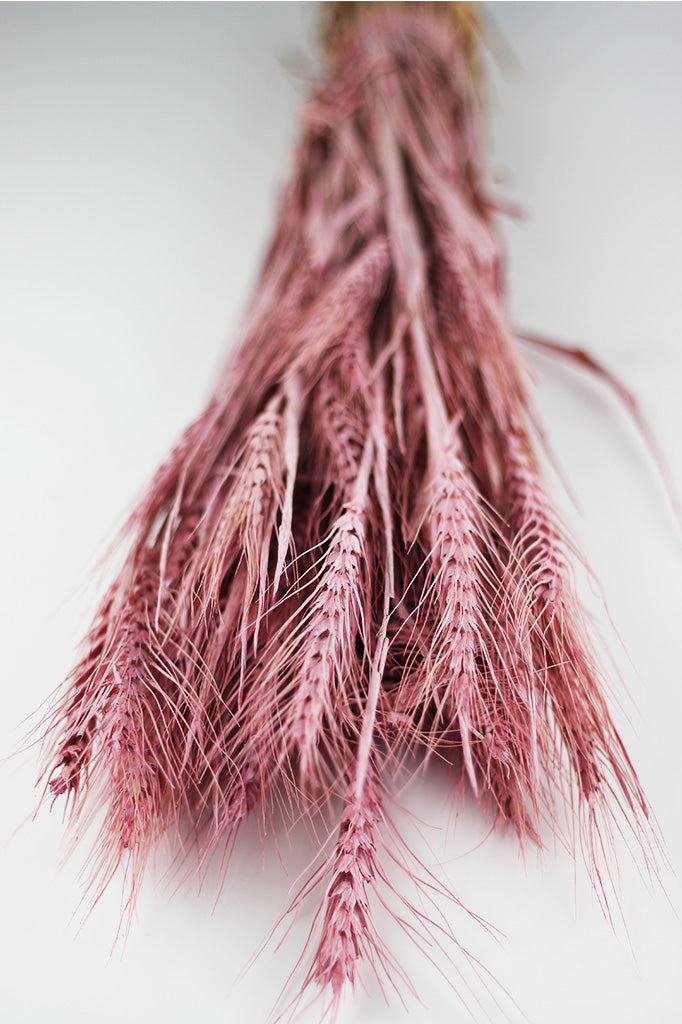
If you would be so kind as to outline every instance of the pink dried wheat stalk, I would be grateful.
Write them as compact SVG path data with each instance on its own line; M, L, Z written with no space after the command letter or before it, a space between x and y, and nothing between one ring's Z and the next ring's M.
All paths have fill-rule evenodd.
M387 818L380 792L405 754L437 755L456 767L475 795L526 838L541 843L543 816L551 816L555 795L575 787L592 830L608 829L611 807L622 805L637 836L646 827L647 804L606 705L567 570L570 549L545 496L529 436L525 372L507 325L492 212L478 160L475 89L458 26L441 4L376 10L339 36L330 73L304 109L302 134L274 236L237 349L208 406L161 467L126 527L126 565L102 603L78 665L48 723L45 777L51 794L70 797L74 822L100 801L108 809L95 846L95 875L102 885L128 852L134 884L154 841L169 829L194 829L202 842L200 861L233 836L248 813L286 798L293 815L313 814L321 801L344 803L312 964L304 982L330 989L334 1011L345 983L354 981L360 960L390 969L372 922L371 895L378 881L386 885L375 842Z

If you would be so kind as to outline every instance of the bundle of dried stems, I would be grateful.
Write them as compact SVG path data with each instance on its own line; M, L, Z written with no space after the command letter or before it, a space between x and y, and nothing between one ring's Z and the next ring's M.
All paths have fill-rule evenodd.
M476 89L461 17L442 16L452 5L370 5L361 19L333 20L331 69L306 106L292 175L283 192L279 220L236 351L206 408L164 462L126 526L126 563L102 602L79 661L47 724L46 787L69 798L73 822L97 807L107 807L95 849L97 887L126 859L131 900L150 849L167 830L192 831L199 839L199 864L231 840L248 813L281 804L295 817L336 808L341 817L306 983L326 987L334 1010L345 983L354 981L361 958L392 977L392 962L371 923L370 896L387 879L377 851L388 840L387 783L408 757L437 758L454 767L482 804L538 844L558 793L576 797L588 851L609 830L613 807L622 810L637 835L648 828L645 798L604 700L598 667L586 638L568 572L569 546L544 491L529 434L526 375L505 315L499 248L479 160Z

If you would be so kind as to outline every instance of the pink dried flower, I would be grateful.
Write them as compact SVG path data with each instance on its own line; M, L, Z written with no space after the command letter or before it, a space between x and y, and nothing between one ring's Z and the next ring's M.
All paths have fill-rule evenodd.
M338 38L332 69L307 106L292 176L239 345L206 409L161 467L126 527L127 561L101 606L80 661L48 723L47 779L53 796L71 794L75 823L98 798L109 808L93 854L99 885L129 852L133 890L151 844L166 830L189 830L201 837L199 863L232 837L249 812L282 801L295 817L343 802L315 955L304 982L331 989L331 1012L363 959L379 970L391 969L372 920L370 894L382 874L376 838L387 818L380 796L394 767L415 751L444 758L497 817L540 845L542 810L574 782L592 830L605 829L619 804L641 838L648 814L642 790L610 716L570 582L567 544L543 491L529 436L525 372L505 318L498 246L478 163L475 88L458 21L441 4L371 12Z

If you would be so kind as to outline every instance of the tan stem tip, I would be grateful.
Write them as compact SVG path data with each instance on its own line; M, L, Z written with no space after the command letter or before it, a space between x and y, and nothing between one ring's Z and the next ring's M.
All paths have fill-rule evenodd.
M379 2L334 0L321 3L320 36L324 52L332 56L348 30L354 28L379 10L391 8L398 11L412 14L416 12L441 17L453 27L459 36L463 50L470 62L474 62L482 32L478 11L479 4L468 0L457 2L439 2L404 0L379 0Z

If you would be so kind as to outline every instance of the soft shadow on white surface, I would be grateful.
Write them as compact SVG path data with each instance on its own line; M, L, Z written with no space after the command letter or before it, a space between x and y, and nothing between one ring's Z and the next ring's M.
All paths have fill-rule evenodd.
M205 400L253 285L289 160L306 77L291 68L312 68L309 4L4 5L0 9L0 435L3 439L2 755L18 746L28 717L67 673L93 603L89 569L159 460ZM492 4L492 14L519 63L506 77L492 69L488 163L529 217L503 226L513 322L589 346L635 389L681 482L682 258L681 253L682 79L678 54L682 9L677 5ZM109 892L79 932L77 869L84 853L59 867L59 808L14 831L35 805L35 759L29 753L0 766L2 813L0 1005L8 1022L263 1021L298 956L315 902L278 954L271 944L236 984L237 973L287 904L287 889L310 855L300 834L282 851L287 877L271 844L262 860L254 831L244 833L215 908L216 886L185 886L170 898L168 885L146 882L127 945L110 953L118 922L117 891ZM477 846L488 828L470 805L451 821L452 796L444 779L426 778L407 791L405 802L435 829L426 835L459 899L505 934L499 944L456 907L448 910L453 928L537 1024L679 1020L681 930L663 895L646 887L627 858L623 859L622 902L636 961L622 933L612 934L582 873L560 847L522 861L510 836L496 835ZM553 450L580 506L579 516L557 488L558 498L608 597L610 611L631 660L623 655L588 584L583 593L628 685L619 724L660 822L674 867L682 863L679 756L682 542L643 447L613 398L581 375L532 358L539 384L535 398ZM386 1007L376 993L347 1002L341 1020L439 1022L468 1019L445 982L395 928L385 934L426 1003ZM665 882L679 911L679 886L669 874Z

